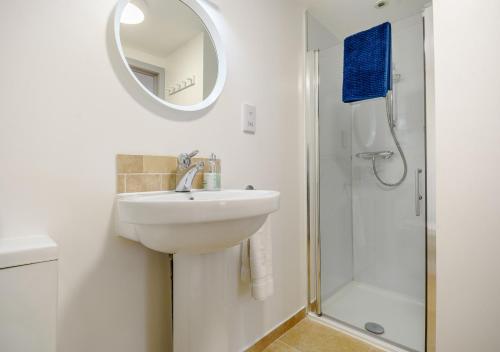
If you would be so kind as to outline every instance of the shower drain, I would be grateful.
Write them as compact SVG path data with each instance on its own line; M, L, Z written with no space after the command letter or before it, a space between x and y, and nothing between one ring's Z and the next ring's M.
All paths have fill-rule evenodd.
M383 326L379 324L372 322L367 322L365 325L365 329L370 332L374 334L380 335L384 333L385 331Z

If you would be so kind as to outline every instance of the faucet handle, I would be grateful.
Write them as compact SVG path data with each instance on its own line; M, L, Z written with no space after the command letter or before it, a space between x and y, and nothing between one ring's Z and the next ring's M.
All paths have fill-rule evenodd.
M195 150L188 154L189 157L191 158L195 156L199 153L199 150Z
M191 158L197 155L200 152L197 150L195 150L190 153L181 153L178 157L178 168L180 169L184 169L188 168L191 164Z

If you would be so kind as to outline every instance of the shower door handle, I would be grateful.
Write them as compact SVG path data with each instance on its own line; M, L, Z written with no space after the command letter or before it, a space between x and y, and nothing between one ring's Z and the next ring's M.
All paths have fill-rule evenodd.
M420 205L421 201L423 198L420 192L420 175L422 174L423 170L421 169L417 169L415 173L415 212L416 216L420 216L421 214L421 209Z

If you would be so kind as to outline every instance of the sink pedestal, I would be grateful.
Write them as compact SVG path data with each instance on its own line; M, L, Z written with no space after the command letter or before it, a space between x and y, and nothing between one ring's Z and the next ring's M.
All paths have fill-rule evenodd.
M231 319L231 302L229 302L225 291L228 284L234 282L237 288L238 284L235 280L239 266L231 265L230 269L227 265L227 256L233 254L233 250L199 255L177 254L173 256L174 263L173 288L173 324L174 328L173 337L174 352L232 352L228 344Z

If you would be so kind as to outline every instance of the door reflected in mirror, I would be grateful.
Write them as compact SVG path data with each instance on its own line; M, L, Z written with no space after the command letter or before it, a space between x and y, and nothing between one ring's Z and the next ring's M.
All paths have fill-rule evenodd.
M218 77L218 64L217 53L212 39L201 18L189 7L180 0L132 0L123 9L120 20L120 38L122 50L128 65L135 76L144 88L160 99L174 105L189 106L198 104L205 100L213 91Z

